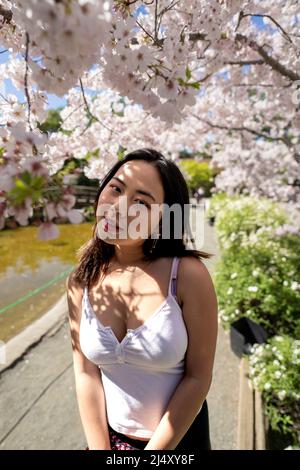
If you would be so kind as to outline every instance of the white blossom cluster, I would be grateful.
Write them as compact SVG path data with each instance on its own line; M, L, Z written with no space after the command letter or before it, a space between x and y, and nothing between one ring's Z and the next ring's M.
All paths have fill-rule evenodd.
M22 104L11 94L0 93L0 147L2 151L0 170L0 228L9 211L30 210L31 199L25 200L22 208L11 208L6 196L13 187L15 177L24 171L26 159L37 159L45 180L60 168L70 155L85 159L86 151L97 150L98 154L90 162L85 175L101 178L114 160L119 146L132 149L144 143L157 148L174 160L183 147L193 151L208 150L212 157L212 164L220 169L216 182L216 191L239 192L268 197L300 207L299 176L300 145L299 138L300 118L298 85L300 81L300 39L298 33L300 14L299 1L233 0L159 0L154 2L115 0L43 0L2 0L0 11L0 46L10 52L10 60L0 66L0 90L5 89L5 79L10 78L17 89L24 92L25 100ZM69 103L63 112L64 130L72 130L71 136L58 131L56 136L42 136L37 124L46 118L47 92L66 97ZM265 27L258 27L252 19L258 14ZM90 99L89 91L97 94L96 99ZM101 97L105 89L113 93Z
M284 400L288 395L295 400L300 400L300 391L292 389L287 375L289 367L299 368L300 362L300 340L289 340L288 348L289 361L287 361L287 352L284 353L281 345L287 340L283 337L278 335L272 338L272 344L265 343L263 344L254 344L251 349L251 354L249 357L249 378L254 387L262 391L268 391L273 390L280 400ZM286 389L289 384L291 388Z

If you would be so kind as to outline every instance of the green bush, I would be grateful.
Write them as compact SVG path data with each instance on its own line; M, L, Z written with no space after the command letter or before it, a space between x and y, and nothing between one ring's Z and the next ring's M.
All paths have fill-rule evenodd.
M212 201L211 205L217 209L217 219L215 224L221 249L238 248L248 243L252 236L252 243L259 242L259 237L264 244L264 238L260 237L264 232L268 237L268 232L272 232L273 229L282 225L287 222L288 218L283 208L281 208L279 204L264 198L244 196L225 197L224 195L219 197L215 205Z
M287 437L292 447L300 443L300 281L300 238L292 226L290 218L280 205L267 199L254 198L247 196L229 196L221 192L213 197L207 215L216 218L215 225L222 255L213 275L218 299L220 320L226 330L231 323L243 316L250 318L265 328L271 338L263 345L254 344L249 360L250 368L250 379L254 387L262 392L265 405L265 411L269 419L271 430L280 432Z
M260 324L272 335L279 333L300 337L300 255L300 239L295 235L286 235L272 239L267 238L264 233L263 240L237 248L223 251L221 260L217 264L214 277L219 306L219 313L221 321L226 330L230 324L242 316L246 316Z
M212 215L218 215L215 224L220 245L222 249L222 257L216 267L214 276L219 303L219 310L220 318L225 329L229 328L230 324L242 316L246 316L260 324L267 330L270 335L280 333L298 336L300 329L300 321L299 317L300 307L300 239L296 234L276 235L277 228L288 221L288 216L280 206L274 202L264 199L237 196L229 197L223 193L214 196L209 210Z
M210 196L210 191L214 184L215 170L211 168L207 162L198 162L192 159L186 159L181 161L180 162L180 167L183 172L187 182L189 188L192 193L200 187L204 189L204 196L206 197Z
M230 200L234 200L240 197L241 196L228 196L227 193L223 192L218 192L213 195L209 200L209 205L207 211L207 216L210 217L216 217L218 213L219 214L222 209L222 208L226 206Z
M86 222L95 222L94 211L94 210L93 206L88 206L83 208L83 212L84 218Z
M265 404L264 408L272 429L280 432L290 437L291 444L294 445L300 444L300 341L287 336L277 335L270 339L268 343L260 345L256 344L252 346L252 353L249 358L249 377L253 387L261 392Z
M38 123L38 127L42 132L47 133L45 132L50 133L57 132L61 126L62 122L62 119L60 115L60 111L64 108L61 107L60 108L48 110L47 118L46 119L43 123Z

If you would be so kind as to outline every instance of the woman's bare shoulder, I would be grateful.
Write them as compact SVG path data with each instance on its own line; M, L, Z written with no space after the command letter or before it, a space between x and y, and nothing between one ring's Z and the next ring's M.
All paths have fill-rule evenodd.
M196 272L195 271L199 272L199 271L203 273L208 271L204 263L201 259L194 257L196 256L189 255L191 256L186 256L180 257L180 262L179 264L181 271L188 275L192 275Z
M76 311L78 311L78 307L80 306L83 298L84 286L82 282L80 281L76 275L76 273L75 268L68 276L66 280L66 288L67 298L69 305L69 313Z
M185 257L180 257L180 261L178 267L178 298L183 304L186 296L190 294L190 286L194 284L195 280L202 281L210 279L210 275L208 270L202 260L197 258L193 256L183 256ZM198 289L201 284L199 282Z
M79 280L77 275L76 274L76 268L74 268L69 274L67 277L66 281L66 285L67 289L71 289L69 288L75 289L79 291L84 289L84 285L82 281Z

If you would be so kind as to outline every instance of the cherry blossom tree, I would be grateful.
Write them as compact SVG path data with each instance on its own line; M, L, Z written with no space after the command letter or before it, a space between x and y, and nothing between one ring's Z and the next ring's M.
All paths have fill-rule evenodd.
M175 160L181 148L197 151L209 148L213 164L223 169L216 180L217 190L238 191L262 194L300 206L299 186L300 68L300 1L216 0L126 0L105 1L97 0L39 0L15 1L0 1L0 52L9 51L11 59L0 66L0 77L11 79L14 86L25 93L21 104L13 94L1 94L0 137L0 228L4 226L5 217L12 214L21 225L27 224L34 202L42 200L44 204L44 223L40 228L41 237L56 237L57 231L52 221L56 215L65 214L73 224L82 220L73 208L75 201L68 188L62 188L60 195L54 200L49 190L50 176L58 170L69 155L85 159L88 152L94 152L86 171L87 176L100 179L115 159L119 147L130 149L144 144L156 146ZM54 136L41 133L39 125L46 118L47 92L66 97L67 105L62 112L62 126Z

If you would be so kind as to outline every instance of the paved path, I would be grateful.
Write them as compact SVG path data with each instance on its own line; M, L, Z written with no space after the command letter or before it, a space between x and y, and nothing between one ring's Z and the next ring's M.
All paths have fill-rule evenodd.
M0 429L0 449L36 449L68 449L72 450L85 449L85 439L82 428L76 400L70 336L67 315L65 321L45 336L10 368L2 372L0 376L0 408L1 412ZM207 399L209 409L211 440L213 449L236 449L237 427L239 361L232 353L229 346L228 334L219 325L219 331L213 380ZM206 223L205 228L205 245L200 249L216 252L216 242L213 229ZM212 274L217 256L211 261L205 261L208 268Z
M239 390L239 369L240 359L233 354L230 348L229 332L225 332L219 323L219 328L212 383L208 395L207 399L209 410L211 440L213 449L218 450L237 450L237 445L238 404ZM219 253L214 229L209 224L205 224L205 233L203 250L206 251L216 253L212 260L204 262L212 275L214 266L219 257Z

